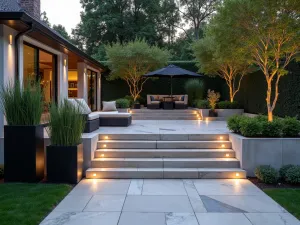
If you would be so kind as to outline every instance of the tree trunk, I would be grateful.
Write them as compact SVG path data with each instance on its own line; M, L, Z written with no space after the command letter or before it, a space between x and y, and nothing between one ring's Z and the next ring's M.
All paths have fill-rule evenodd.
M230 102L232 103L234 99L233 92L233 87L231 86L229 87L230 91Z
M273 121L273 112L271 104L271 99L272 87L271 80L267 81L267 95L266 100L267 104L268 116L268 121L271 122Z

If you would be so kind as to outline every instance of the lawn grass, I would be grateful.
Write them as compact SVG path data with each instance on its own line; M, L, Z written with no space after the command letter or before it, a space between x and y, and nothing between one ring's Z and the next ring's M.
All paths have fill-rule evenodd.
M43 219L63 198L72 188L70 185L58 184L28 184L6 183L2 183L0 186L0 225L38 225Z
M264 192L272 198L283 207L292 214L299 219L300 219L300 189L264 189Z

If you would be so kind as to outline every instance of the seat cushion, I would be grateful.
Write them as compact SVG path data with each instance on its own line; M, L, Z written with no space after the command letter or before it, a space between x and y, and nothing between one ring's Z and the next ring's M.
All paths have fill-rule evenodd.
M94 120L99 118L99 113L97 112L91 112L93 113L88 114L88 120Z
M129 113L114 113L100 112L99 114L99 118L127 118L131 117L131 114Z
M151 104L159 104L161 102L159 101L151 101Z
M175 101L175 104L184 104L184 101Z
M103 102L103 111L107 112L110 111L117 111L116 105L116 101L112 101L108 102L103 101L102 104Z

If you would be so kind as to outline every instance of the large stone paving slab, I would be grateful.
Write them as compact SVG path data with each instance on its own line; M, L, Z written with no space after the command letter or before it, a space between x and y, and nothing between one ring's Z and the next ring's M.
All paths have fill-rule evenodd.
M165 214L163 213L148 213L138 212L140 213L134 212L123 212L121 215L120 220L118 225L165 225Z
M124 205L125 196L123 195L96 195L92 197L92 198L84 209L84 211L99 211L110 212L108 211L114 212L118 212L122 211L123 203Z
M40 224L43 225L117 225L119 220L120 212L64 212L58 213L60 212L53 212Z
M144 180L142 195L187 195L183 183L183 181L179 179L175 180Z
M78 212L83 211L83 210L86 206L92 197L91 195L77 196L75 196L67 195L54 210L56 212Z
M130 184L130 180L122 180L110 179L112 180L106 179L86 179L84 180L83 180L73 189L69 195L91 195L104 194L111 195L109 194L116 195L126 195L127 192Z
M212 180L206 179L208 180L202 179L204 180L195 180L194 183L195 186L199 195L265 195L261 190L256 187L256 186L246 179L239 179L241 180L233 179L228 179Z
M169 225L198 225L198 222L196 217L194 213L167 213L166 216L166 224Z
M300 225L300 222L293 216L288 213L245 213L246 217L249 219L252 224L253 225Z
M124 212L172 212L189 213L193 213L193 210L188 197L186 196L127 196L123 209Z
M252 225L245 215L241 213L197 213L196 215L200 225Z

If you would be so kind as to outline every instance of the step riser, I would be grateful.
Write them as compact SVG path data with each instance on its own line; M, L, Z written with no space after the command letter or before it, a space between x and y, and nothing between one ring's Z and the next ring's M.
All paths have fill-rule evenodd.
M235 172L231 172L226 171L222 172L198 172L197 170L193 171L186 171L182 172L174 171L176 172L166 171L138 171L110 172L106 171L100 172L92 172L86 171L86 178L91 179L101 179L99 178L106 179L234 179L238 178L242 179L246 178L245 172L239 172L239 176L237 177Z
M230 139L229 138L228 134L110 134L104 135L100 134L99 136L99 140L138 140L162 140L179 141L177 140L186 141L220 141L220 140L224 141L228 141Z
M162 141L134 142L124 142L121 141L117 142L98 142L97 148L100 149L157 149L210 149L231 149L232 147L231 142L178 142L166 141Z
M162 161L164 160L158 161L145 161L139 160L141 161L92 161L91 166L93 168L239 168L239 161L216 161L218 162L210 161Z
M109 151L95 151L95 158L100 158L104 157L109 158L226 158L234 158L235 156L235 152L231 151L217 152L183 152L185 151L179 152L166 152L160 151L158 152L154 150L152 151L147 151L131 152Z

